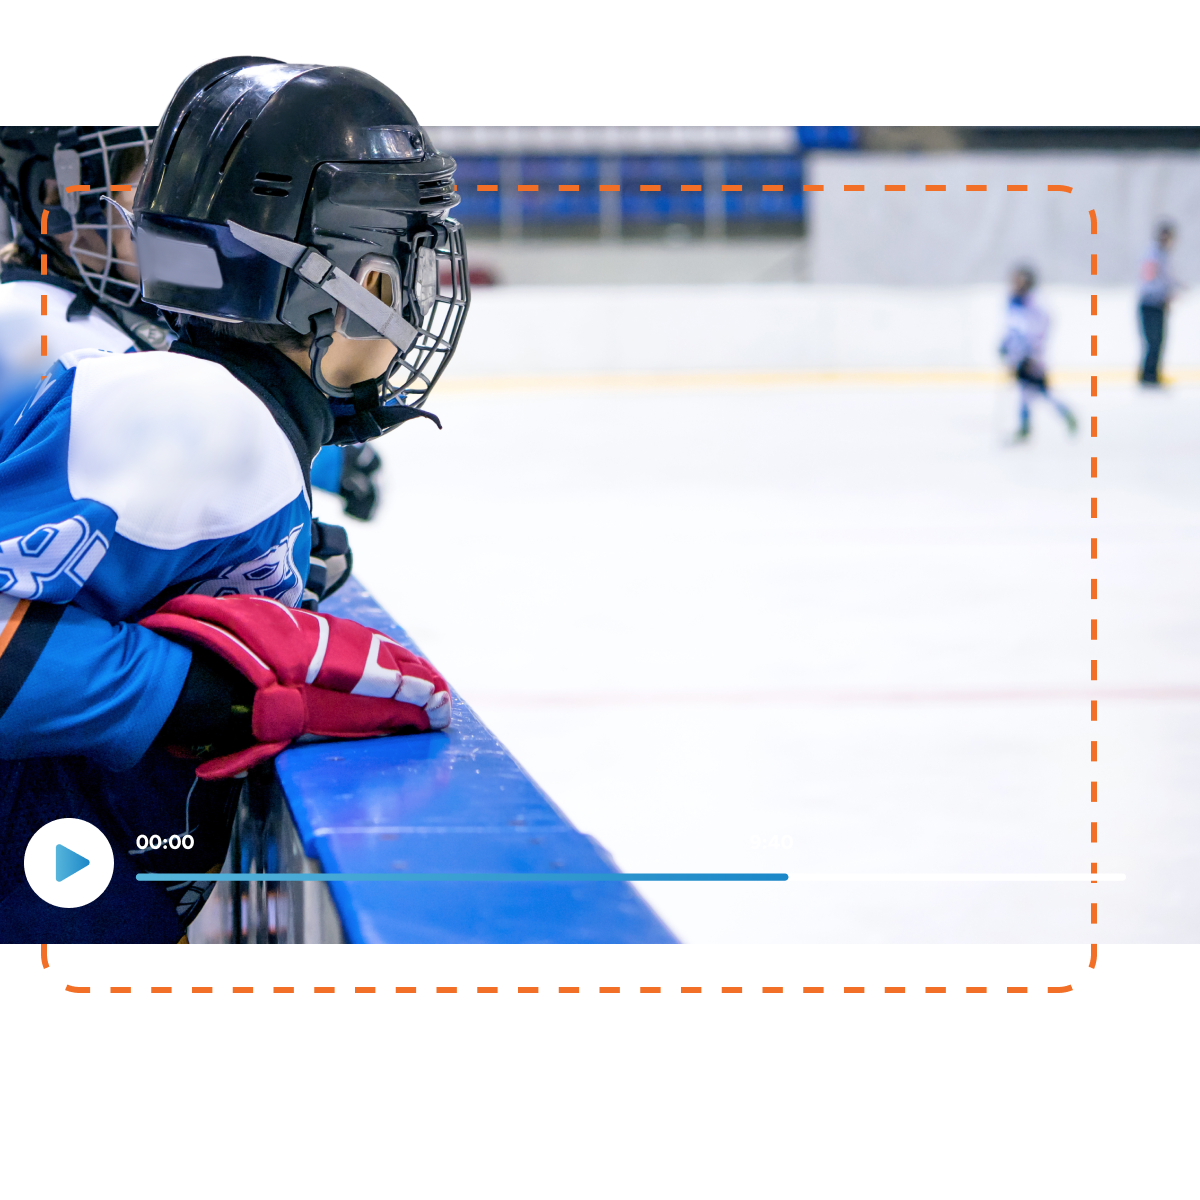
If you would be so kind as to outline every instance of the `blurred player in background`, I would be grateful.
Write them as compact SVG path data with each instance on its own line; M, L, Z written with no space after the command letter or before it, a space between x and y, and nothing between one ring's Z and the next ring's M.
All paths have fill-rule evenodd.
M1049 316L1035 298L1036 274L1030 266L1020 266L1014 270L1012 277L1012 291L1007 309L1005 334L1000 350L1003 360L1013 371L1020 389L1020 421L1013 440L1019 442L1029 438L1031 431L1031 402L1040 398L1051 404L1064 420L1071 434L1077 430L1077 421L1070 409L1048 391L1044 358L1046 341L1049 330Z
M113 205L129 210L146 162L154 132L152 127L78 127L0 127L0 195L14 222L14 241L4 246L6 229L0 232L0 398L39 379L53 361L72 350L97 348L118 351L166 349L175 339L175 332L156 309L141 300L139 271L131 234ZM373 477L381 465L378 454L368 445L323 448L313 466L312 485L342 497L347 514L368 521L376 509L378 497ZM43 334L48 344L44 355L40 347Z
M116 351L162 349L174 336L153 308L141 301L137 261L130 233L109 202L129 209L149 151L153 130L140 127L0 127L0 189L12 218L14 241L0 249L0 396L39 379L55 359L72 350L98 348Z
M379 454L369 445L364 443L351 446L325 446L313 464L311 481L314 487L341 496L346 514L362 521L370 520L376 512L379 498L375 477L382 464Z
M1159 369L1165 333L1166 314L1171 300L1178 289L1169 267L1169 252L1175 240L1175 227L1170 221L1163 221L1158 226L1151 246L1141 264L1141 283L1139 297L1140 321L1145 349L1139 380L1143 386L1161 387Z

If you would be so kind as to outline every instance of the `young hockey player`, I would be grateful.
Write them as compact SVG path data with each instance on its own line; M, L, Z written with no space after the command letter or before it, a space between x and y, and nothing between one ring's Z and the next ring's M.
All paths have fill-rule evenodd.
M0 249L0 396L26 388L57 358L73 349L154 350L166 348L176 337L173 328L140 297L138 267L130 232L112 205L130 206L147 159L153 130L145 127L0 127L0 196L16 221L16 241ZM312 486L341 495L347 514L366 521L374 514L378 499L374 476L382 464L372 446L325 446L312 466Z
M1005 334L1000 350L1003 360L1013 371L1020 388L1020 422L1013 441L1024 441L1031 433L1030 403L1039 397L1049 402L1065 421L1070 432L1076 432L1077 422L1071 410L1048 391L1044 358L1045 344L1049 329L1049 317L1033 295L1037 277L1031 267L1018 267L1012 275L1012 292L1007 309Z
M208 893L202 885L137 883L137 871L213 871L223 860L243 773L301 736L358 737L446 727L451 709L446 683L430 665L360 624L299 610L310 537L308 469L321 445L361 443L415 417L457 343L469 299L461 229L447 214L455 202L452 159L437 154L400 97L359 71L242 58L212 63L184 81L163 117L131 216L145 300L178 316L180 336L167 353L125 354L79 349L57 361L32 395L0 408L0 892L0 941L178 941ZM86 907L62 910L40 901L23 877L23 848L41 825L66 815L89 821L109 838L117 865L107 891ZM138 835L170 833L181 850L137 850ZM439 285L439 261L448 263L449 284Z

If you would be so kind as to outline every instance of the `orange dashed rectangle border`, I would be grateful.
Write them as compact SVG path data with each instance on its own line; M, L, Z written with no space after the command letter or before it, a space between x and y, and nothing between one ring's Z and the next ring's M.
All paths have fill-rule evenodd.
M889 985L876 989L860 985L847 985L840 990L844 995L864 995L879 991L886 995L908 993L906 985ZM562 995L578 995L585 990L578 985L561 985L545 990ZM665 991L661 985L638 985L636 992L643 995L661 995ZM496 985L479 985L473 990L479 995L498 995L504 990ZM762 985L758 990L763 995L783 995L787 989L780 985ZM270 990L273 995L294 995L298 989L292 985L275 985ZM724 985L719 988L720 994L744 994L747 990L743 985ZM799 989L801 994L824 994L828 989L823 985L806 985ZM521 985L514 989L517 994L541 994L541 985ZM214 995L215 987L208 985L194 985L189 989L192 994ZM698 995L704 992L703 986L685 985L679 988L680 995ZM922 989L925 994L947 994L950 989L943 985L927 985ZM1029 985L1009 985L1004 990L1006 994L1030 994ZM64 991L80 994L91 994L91 986L67 984ZM113 985L107 990L112 994L133 994L135 989L128 985ZM375 995L379 989L372 985L354 987L353 992L358 995ZM964 994L988 994L989 987L973 985L963 988ZM1073 991L1073 986L1069 985L1046 987L1047 994L1060 994ZM619 986L598 986L597 994L620 994L623 989ZM173 986L152 986L147 990L152 994L173 994ZM230 994L253 994L256 988L248 986L231 986ZM460 988L456 986L436 986L437 994L459 994ZM395 994L415 994L419 990L414 986L395 986ZM314 986L313 994L335 994L334 986Z
M65 991L90 995L91 986L66 984ZM1070 984L1046 987L1049 994L1062 994L1073 990ZM1051 184L1046 186L1049 192L1070 193L1073 189L1069 185ZM864 994L867 989L862 986L843 986L843 994ZM1006 192L1029 192L1027 184L1007 184ZM131 994L132 986L110 986L110 994ZM372 985L354 987L355 994L375 994L377 988ZM232 986L232 994L253 994L254 986ZM295 994L293 986L274 986L271 994ZM1005 994L1028 994L1028 986L1008 986ZM191 988L192 994L213 994L213 987L197 985ZM865 192L864 184L844 184L843 192ZM884 184L884 192L905 192L905 184ZM966 184L967 192L987 192L988 184ZM171 986L151 986L150 994L172 994ZM538 192L539 184L518 184L518 192ZM946 192L946 184L926 184L925 192ZM1090 254L1090 275L1098 275L1098 255ZM537 986L518 986L517 994L535 994L540 990ZM945 986L925 986L925 994L946 994ZM500 190L498 184L477 184L477 191L492 192ZM824 192L824 184L803 184L802 191ZM903 994L907 990L902 986L883 987L884 994ZM558 184L559 192L579 192L578 184ZM458 986L437 986L438 994L457 994ZM967 986L965 994L987 994L985 986ZM557 989L560 994L579 994L578 986L562 986ZM620 192L620 184L600 184L601 192ZM660 184L640 184L642 192L661 192ZM722 184L722 192L741 192L742 184ZM642 994L661 994L661 986L641 986ZM762 986L762 994L782 994L783 987ZM804 986L804 994L824 993L824 986ZM720 987L723 994L743 992L741 985ZM620 993L621 987L603 986L597 990L602 994ZM66 187L66 192L85 192L90 190L85 184ZM478 994L498 993L496 986L478 986ZM1092 235L1097 232L1096 212L1092 209L1089 214ZM782 184L763 184L762 191L783 191ZM1091 741L1091 762L1098 760L1098 742ZM681 191L702 191L702 185L682 184ZM1097 457L1091 457L1091 478L1098 477ZM1097 903L1090 903L1091 924L1097 923ZM701 993L701 987L680 987L681 994ZM41 334L41 355L48 356L47 336ZM396 994L417 992L415 987L396 986ZM1097 822L1090 824L1090 841L1097 842ZM312 990L318 994L334 993L335 987L317 987ZM42 254L40 274L47 275L47 256ZM1091 335L1091 355L1097 356L1097 337ZM1091 436L1097 436L1097 417L1091 416ZM1092 945L1090 967L1096 967L1097 947ZM1091 558L1097 558L1097 538L1091 540ZM1091 679L1097 680L1097 661L1091 660ZM1091 396L1097 396L1097 380L1094 375L1091 379ZM111 191L133 191L132 185L117 185ZM1091 803L1097 800L1097 783L1091 783ZM1091 296L1091 316L1097 316L1096 296ZM46 948L42 946L42 966L48 967ZM1096 622L1092 620L1092 639L1096 639ZM1096 720L1096 702L1092 701L1092 719ZM1092 599L1096 597L1096 581L1092 580ZM48 213L42 212L42 226L46 225ZM1098 872L1097 863L1091 863L1092 875ZM1092 515L1096 516L1096 501L1092 499ZM45 316L45 300L43 296L42 312Z
M924 191L928 193L944 193L948 191L948 184L924 184ZM665 185L657 183L642 183L637 185L641 192L660 192ZM739 183L720 184L720 190L724 192L742 192L747 185ZM1049 192L1072 193L1073 187L1061 184L1048 184L1045 189ZM990 189L988 184L965 184L965 192L984 193ZM476 192L499 192L499 184L476 183ZM1028 184L1008 184L1005 191L1012 193L1025 193L1030 190ZM581 184L556 184L558 192L581 192ZM534 183L517 184L517 192L538 192L541 185ZM825 184L802 184L799 189L804 192L824 192ZM760 184L762 192L784 192L784 184ZM907 192L907 184L884 184L884 192ZM620 192L623 186L619 184L598 184L598 190L602 192ZM843 184L843 192L863 192L867 190L865 184ZM680 190L684 192L702 192L703 184L679 184ZM131 188L114 184L112 191L132 190ZM87 187L67 188L68 191L87 191ZM48 213L43 216L43 224Z

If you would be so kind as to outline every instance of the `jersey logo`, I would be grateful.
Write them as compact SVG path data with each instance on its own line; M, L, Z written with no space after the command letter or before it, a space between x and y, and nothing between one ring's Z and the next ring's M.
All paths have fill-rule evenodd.
M281 541L263 555L223 571L219 576L195 585L188 589L191 593L215 597L230 595L254 595L270 598L290 607L296 607L303 594L304 583L295 565L294 556L295 543L303 528L298 525Z
M0 542L0 593L24 599L39 599L57 603L69 602L86 582L109 548L108 540L98 531L93 531L83 516L75 516L55 524L44 524L23 535Z

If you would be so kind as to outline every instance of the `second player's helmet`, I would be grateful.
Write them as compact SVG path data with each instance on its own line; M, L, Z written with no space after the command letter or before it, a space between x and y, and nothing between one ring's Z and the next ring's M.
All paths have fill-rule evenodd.
M19 226L21 239L29 253L47 253L62 270L71 270L63 260L69 260L84 285L101 300L127 308L134 305L139 295L136 261L122 257L112 235L121 225L113 206L118 198L127 200L148 158L153 129L141 126L111 127L0 127L0 189ZM54 238L68 233L72 236L64 249ZM57 202L49 199L48 184L56 184Z
M453 158L438 154L402 99L370 76L353 69L227 59L194 73L179 89L160 123L150 162L135 201L133 218L144 298L159 308L221 321L279 325L312 338L312 382L331 399L339 442L367 440L416 414L455 349L469 303L469 284L461 226L447 214L457 202ZM387 371L376 380L342 389L327 383L320 364L336 330L350 338L387 338L399 349ZM386 279L377 297L362 284L372 271Z

